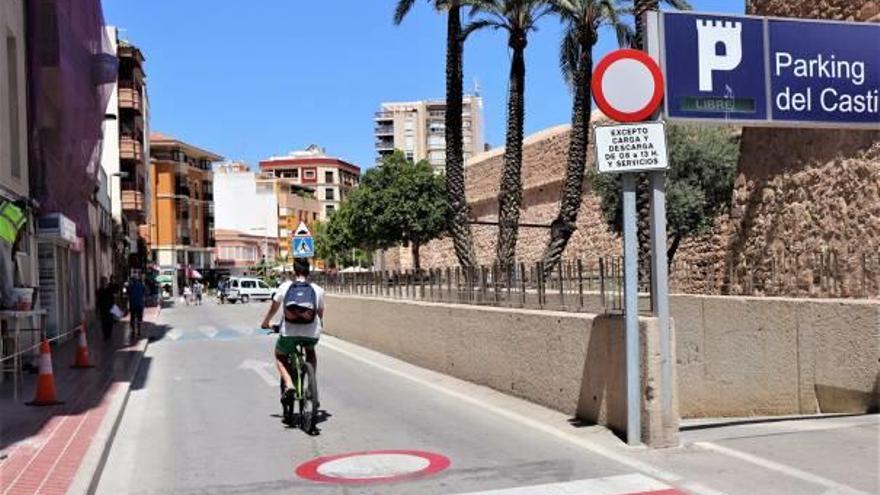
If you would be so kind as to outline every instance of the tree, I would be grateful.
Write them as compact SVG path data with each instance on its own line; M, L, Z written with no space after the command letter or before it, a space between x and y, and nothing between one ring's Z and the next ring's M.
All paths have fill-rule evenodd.
M461 266L466 269L477 266L470 223L470 212L465 193L462 117L463 107L463 46L469 34L483 25L482 23L470 23L463 27L461 21L462 0L429 0L437 10L447 10L446 93L445 129L446 133L446 190L448 205L447 224L453 240L455 252ZM416 0L399 0L395 11L394 20L395 24L400 24L411 9Z
M636 49L645 50L645 33L644 14L650 11L658 11L661 0L632 0L632 11L635 23L635 33L633 45ZM663 0L661 2L679 10L689 10L692 8L687 0Z
M402 152L396 150L393 155L385 158L381 166L368 170L359 187L352 192L331 219L328 232L338 247L355 247L365 250L386 249L402 244L411 248L415 270L421 270L420 247L447 231L445 217L447 209L445 190L443 178L435 174L427 161L415 163L406 159Z
M690 235L702 233L711 228L716 217L730 206L734 177L739 154L739 134L726 127L687 125L671 125L667 127L670 168L668 172L666 193L667 205L667 233L671 242L667 252L668 262L671 262L682 239ZM594 174L594 188L601 197L602 211L606 221L613 230L619 234L622 230L622 209L620 175Z
M576 228L576 222L582 199L587 150L589 141L589 126L591 103L590 87L593 67L592 50L598 39L598 29L604 25L609 25L616 30L619 45L624 46L628 45L632 37L631 29L621 21L622 9L611 0L555 0L552 6L553 12L561 18L565 27L560 49L560 68L574 93L573 98L572 119L566 173L562 188L559 214L551 225L551 237L542 257L545 276L549 275L560 260L569 240Z
M508 46L512 52L508 88L506 140L501 181L499 193L498 238L496 248L496 256L499 267L508 268L514 265L522 195L521 169L522 165L524 114L525 70L524 52L528 42L528 33L534 30L538 20L549 12L549 6L547 0L473 0L473 14L483 14L482 25L506 31L508 35Z

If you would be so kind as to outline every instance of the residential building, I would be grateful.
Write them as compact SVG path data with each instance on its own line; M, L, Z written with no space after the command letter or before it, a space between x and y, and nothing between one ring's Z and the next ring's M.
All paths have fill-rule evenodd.
M291 244L293 235L301 222L310 227L317 221L322 218L325 206L316 196L316 188L304 186L293 182L288 178L278 178L273 174L263 173L257 176L257 187L267 191L273 191L277 202L278 239L279 257L285 260L291 260Z
M117 59L108 40L100 0L83 0L78 2L28 1L25 18L27 43L18 44L6 31L6 47L15 51L27 49L26 91L28 102L27 140L28 176L31 197L38 206L37 241L39 303L48 313L47 334L51 336L66 334L94 310L94 296L102 269L100 262L108 256L110 237L107 189L102 187L100 159L102 142L102 126L112 87L117 77ZM12 153L25 153L24 148Z
M233 276L245 276L257 274L257 267L264 258L274 260L278 255L278 249L277 238L268 238L262 235L250 234L235 230L219 229L215 230L216 243L215 252L215 260L216 268L219 274Z
M17 267L17 285L37 286L37 260L33 210L30 206L29 167L27 144L27 118L25 38L24 0L6 0L0 4L0 33L6 33L0 44L0 95L4 95L0 101L0 201L12 201L27 211L28 221L23 230L18 251L13 261Z
M117 250L114 254L117 273L123 276L128 274L128 268L145 269L148 258L147 241L149 230L147 223L150 217L149 138L149 111L144 66L145 59L141 51L129 41L120 38L117 27L108 26L106 31L113 51L118 57L118 76L113 85L104 123L104 144L102 152L102 166L109 182L108 186L113 219L120 228Z
M358 185L360 178L360 167L338 158L326 155L325 150L316 145L312 145L304 150L291 152L287 156L273 157L260 162L260 171L272 178L279 179L280 186L303 186L314 190L321 207L318 219L323 220L333 213L352 189ZM298 204L293 198L289 198L291 203L287 208L298 209ZM289 188L293 196L297 188Z
M422 100L424 101L382 103L380 111L375 114L375 143L377 155L377 163L397 149L403 151L408 158L415 161L427 160L437 172L445 170L446 156L445 124L446 104L445 100ZM485 144L483 124L483 100L478 94L464 96L462 117L464 158L467 159L484 151Z
M150 136L151 165L150 170L150 186L152 193L152 203L149 239L154 263L163 268L174 268L176 272L174 291L178 292L195 270L207 277L213 268L214 232L213 163L222 160L221 156L165 134L154 132Z
M279 242L279 204L276 192L273 187L265 188L258 180L258 176L245 164L238 161L218 166L214 172L214 195L216 216L215 227L217 232L224 232L224 239L230 239L234 235L233 241L237 242L254 235L264 243L273 247L271 257L267 249L260 249L258 256L250 262L257 263L266 254L268 262L274 261L277 254ZM216 251L219 268L220 252L230 252L224 249L230 245L224 245L218 236ZM251 258L237 258L236 267L240 267ZM233 249L241 244L232 244ZM234 258L222 258L227 261Z

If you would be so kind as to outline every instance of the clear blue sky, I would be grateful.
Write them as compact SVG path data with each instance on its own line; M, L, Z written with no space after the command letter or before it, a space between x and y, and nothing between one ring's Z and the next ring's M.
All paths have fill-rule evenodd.
M366 168L374 163L373 113L383 101L441 98L445 95L445 20L421 0L401 26L395 27L391 21L395 0L261 0L250 2L235 0L104 0L105 22L122 28L126 37L139 46L145 55L152 115L151 129L170 134L233 159L242 159L254 166L259 160L317 143L329 152ZM548 17L531 36L527 51L526 134L570 120L570 95L559 74L557 50L561 28L557 20ZM479 79L484 99L487 141L494 146L504 145L505 104L509 58L503 32L487 31L474 35L465 48L465 87L470 88ZM690 0L697 11L743 13L744 0ZM604 33L595 54L596 60L615 46L613 33Z

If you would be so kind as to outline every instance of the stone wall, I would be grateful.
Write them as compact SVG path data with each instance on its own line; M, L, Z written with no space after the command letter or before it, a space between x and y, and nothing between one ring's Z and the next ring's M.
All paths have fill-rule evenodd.
M775 295L825 297L880 297L880 131L809 129L745 128L742 133L741 150L731 210L717 219L713 231L683 240L669 273L673 291L690 293ZM528 137L524 144L523 176L524 188L521 223L549 224L558 211L561 182L564 176L569 126L562 125ZM880 21L880 1L855 2L850 0L751 0L746 4L749 14ZM610 232L601 216L599 200L587 183L575 233L563 256L590 260L621 255L619 237ZM497 194L501 168L503 147L473 157L466 166L467 196L475 219L489 221L497 220ZM538 261L549 237L548 229L521 228L516 256L525 263ZM454 266L456 262L451 242L444 238L423 248L422 258L425 267ZM480 264L490 265L494 259L495 226L474 226L474 238ZM388 254L385 269L411 269L411 256L407 250ZM593 166L593 149L588 150L588 166Z

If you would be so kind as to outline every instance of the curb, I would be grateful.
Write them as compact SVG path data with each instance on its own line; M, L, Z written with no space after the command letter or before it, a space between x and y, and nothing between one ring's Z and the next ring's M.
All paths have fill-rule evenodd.
M149 345L149 338L144 338L138 345L139 355L131 365L128 380L124 386L124 390L111 399L112 403L108 406L108 410L86 453L83 457L79 467L70 485L66 491L67 495L90 495L95 493L108 458L114 439L122 420L123 414L130 396L132 384L140 369L140 365ZM156 318L161 314L161 305Z

